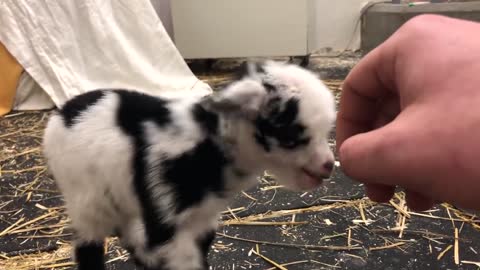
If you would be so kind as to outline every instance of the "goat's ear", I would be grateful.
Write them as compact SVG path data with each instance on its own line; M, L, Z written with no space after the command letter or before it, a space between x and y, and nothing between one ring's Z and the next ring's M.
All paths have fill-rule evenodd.
M243 62L238 69L235 75L236 75L235 78L239 80L244 78L247 77L255 77L259 74L261 73L265 73L265 71L264 66L265 62L248 60L248 61Z
M221 113L234 115L251 119L254 119L258 114L267 94L267 91L261 83L252 79L244 79L239 81L238 81L231 84L224 89L211 95L206 101L206 105L212 110Z

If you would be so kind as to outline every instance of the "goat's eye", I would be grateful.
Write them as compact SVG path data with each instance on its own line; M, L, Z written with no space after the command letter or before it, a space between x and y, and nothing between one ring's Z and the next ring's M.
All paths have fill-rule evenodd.
M277 91L277 88L272 84L268 82L263 82L263 85L268 92L273 92Z
M292 150L291 149L299 148L299 147L308 145L310 141L310 138L301 138L297 139L285 141L280 142L279 145L283 148Z
M298 144L297 143L293 141L290 141L283 143L283 146L288 147L294 147Z

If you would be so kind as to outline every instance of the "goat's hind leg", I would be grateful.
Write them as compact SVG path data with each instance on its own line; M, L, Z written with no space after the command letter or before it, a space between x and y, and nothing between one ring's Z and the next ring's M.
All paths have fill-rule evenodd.
M100 241L96 241L92 242L93 241L86 242L78 241L75 245L75 259L78 265L78 270L105 270L104 247L104 240Z

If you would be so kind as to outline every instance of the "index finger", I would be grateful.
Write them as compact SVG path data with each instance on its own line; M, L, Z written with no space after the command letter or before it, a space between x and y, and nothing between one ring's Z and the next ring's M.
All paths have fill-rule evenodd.
M394 49L386 42L375 49L365 56L351 71L344 82L340 102L339 112L337 118L337 144L339 149L345 140L354 135L370 131L377 116L378 110L377 102L390 91L394 88L393 79L395 63Z

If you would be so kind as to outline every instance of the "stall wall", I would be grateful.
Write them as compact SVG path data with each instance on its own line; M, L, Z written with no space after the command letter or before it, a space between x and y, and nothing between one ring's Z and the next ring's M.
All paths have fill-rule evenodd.
M313 6L312 11L316 13L316 16L311 16L313 20L310 32L309 47L311 51L318 51L322 53L333 52L333 53L347 49L351 49L356 50L360 48L360 20L362 9L367 3L372 1L364 0L313 0Z
M322 53L335 53L347 49L352 50L356 50L360 48L360 19L362 8L372 1L364 0L310 0L309 6L310 18L308 22L308 51ZM171 0L151 0L152 4L159 15L165 27L172 38L175 39L174 28L171 10ZM191 2L187 4L191 6L193 4L199 8L198 12L206 13L210 12L212 17L218 16L218 12L215 8L215 0L202 0L200 6L198 2ZM183 19L182 28L191 23L193 28L196 22L185 17ZM239 46L249 47L246 39L243 44L235 44ZM175 0L178 2L187 2L190 0ZM272 3L272 10L278 9L279 6L275 7ZM247 22L246 26L252 27ZM238 2L243 0L234 0ZM287 5L284 6L291 8Z

